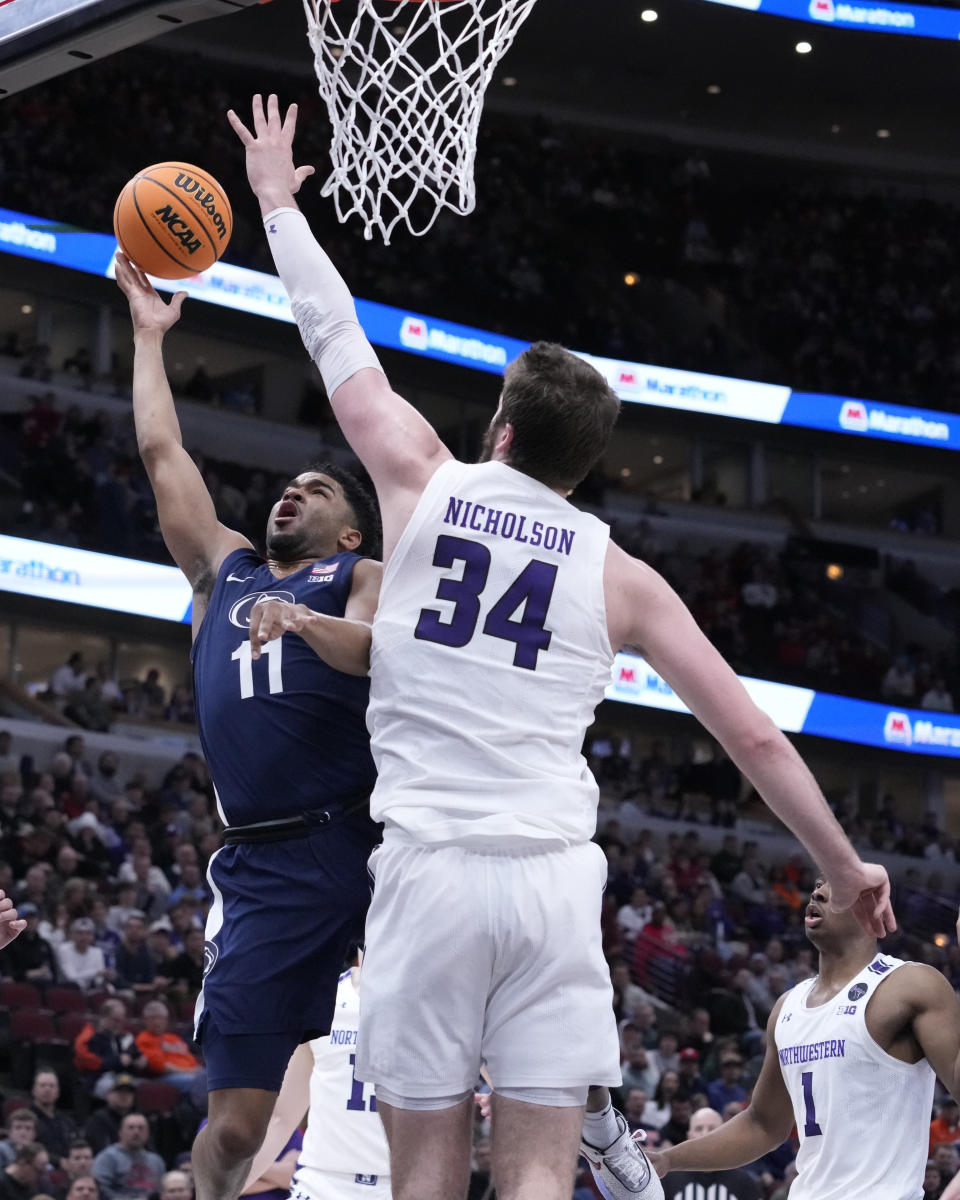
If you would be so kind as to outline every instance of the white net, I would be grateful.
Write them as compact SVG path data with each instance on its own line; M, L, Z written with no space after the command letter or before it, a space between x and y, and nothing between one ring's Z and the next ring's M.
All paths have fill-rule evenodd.
M321 191L333 196L340 221L358 213L368 240L376 228L387 245L396 226L402 223L416 236L426 233L444 207L465 215L475 207L474 162L479 121L485 92L495 68L537 0L304 0L320 93L326 103L333 130L331 150L332 170Z

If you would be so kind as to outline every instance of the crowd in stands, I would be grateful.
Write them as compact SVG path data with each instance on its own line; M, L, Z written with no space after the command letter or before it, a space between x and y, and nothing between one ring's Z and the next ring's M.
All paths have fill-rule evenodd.
M828 581L820 564L811 564L794 538L779 554L751 543L699 552L680 539L666 545L646 520L614 522L614 537L627 549L660 570L683 597L706 634L739 671L804 686L941 711L952 711L960 679L960 665L954 655L929 652L916 644L882 647L862 632L854 585ZM136 451L131 420L115 421L103 410L88 416L76 405L61 412L54 397L39 394L26 411L6 420L16 425L19 454L11 464L21 483L21 505L14 532L23 536L133 557L167 561L150 486ZM122 690L99 670L84 670L82 679L53 681L51 690L62 701L70 689L69 716L88 729L107 729L115 711L192 721L192 701L187 682L168 697L157 699L148 681ZM287 480L198 454L194 456L222 520L260 545L271 505ZM960 629L960 606L903 564L887 573L891 586L924 613L936 604L949 628ZM594 498L588 486L583 498Z
M15 899L28 927L0 959L0 1095L8 1138L0 1143L0 1197L27 1197L189 1200L189 1145L205 1104L202 1060L192 1042L191 1016L203 973L203 923L210 900L204 868L221 841L211 782L202 758L187 753L159 780L124 771L112 750L90 762L82 735L69 734L47 764L19 754L9 734L0 730L0 887ZM779 993L811 973L814 957L803 933L803 911L813 878L800 856L763 863L757 846L736 832L742 782L736 768L720 752L708 763L674 763L659 743L635 764L623 739L598 733L587 749L607 804L617 803L616 817L603 819L598 839L608 859L608 883L602 921L621 1033L624 1076L620 1099L632 1128L644 1128L651 1144L683 1140L693 1111L708 1105L727 1120L745 1104L762 1058L764 1021ZM870 821L839 805L837 812L857 845L924 856L926 869L903 877L896 898L900 930L884 944L888 952L931 963L960 988L960 947L934 940L960 897L955 844L930 816L914 830L888 797ZM955 1113L945 1104L931 1133L931 1156L942 1184L955 1169L960 1135ZM751 1168L767 1198L788 1186L796 1145L791 1141ZM710 851L696 829L656 836L647 826L650 815L697 818L728 826L721 843ZM487 1146L479 1143L474 1182L481 1197Z
M415 240L400 232L389 247L364 242L358 221L340 227L314 186L304 198L331 253L358 294L521 336L546 336L595 353L780 382L799 388L951 409L960 401L960 358L952 338L960 310L955 253L960 209L948 200L916 199L886 182L871 184L795 164L663 150L538 118L503 117L488 111L481 122L477 163L477 210L467 219L444 213L428 237ZM146 49L102 60L15 96L4 106L3 123L18 136L6 139L0 172L6 204L32 214L106 231L117 192L137 168L169 158L173 138L180 158L211 169L231 196L237 220L228 258L239 263L272 270L235 137L222 116L229 107L247 111L250 71ZM284 100L299 102L298 155L323 177L328 160L329 125L315 88L301 79L273 79ZM111 138L90 136L107 109L113 114ZM81 377L90 365L82 357L73 367Z

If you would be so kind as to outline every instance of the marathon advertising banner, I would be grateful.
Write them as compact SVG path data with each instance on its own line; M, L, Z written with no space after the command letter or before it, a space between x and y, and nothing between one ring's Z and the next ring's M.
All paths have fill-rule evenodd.
M192 592L189 584L178 568L0 534L0 591L8 592L186 623L191 620Z
M847 3L842 0L710 0L710 2L736 8L841 28L926 37L956 41L960 36L960 11L949 8L899 3Z
M740 677L751 698L785 732L807 734L855 744L873 746L902 752L947 757L960 757L960 715L930 712L916 709L896 709L891 706L748 677ZM667 682L640 657L622 652L615 657L610 684L606 690L606 699L682 713L690 712Z
M960 415L817 393L797 392L783 386L577 353L603 374L623 402L702 413L717 417L785 425L960 450ZM499 375L530 342L359 298L355 302L360 322L372 344ZM113 279L117 241L110 235L94 233L0 208L0 250ZM177 282L150 277L159 292L185 291L189 297L263 317L293 323L288 297L278 277L222 262L200 274Z

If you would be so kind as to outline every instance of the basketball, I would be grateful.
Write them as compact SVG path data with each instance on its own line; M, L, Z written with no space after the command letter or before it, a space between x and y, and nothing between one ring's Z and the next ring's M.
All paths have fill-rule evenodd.
M231 206L221 186L209 173L187 163L165 162L142 170L125 185L115 204L113 223L115 235L121 249L133 263L147 274L166 279L179 279L204 271L220 259L230 240L233 222Z

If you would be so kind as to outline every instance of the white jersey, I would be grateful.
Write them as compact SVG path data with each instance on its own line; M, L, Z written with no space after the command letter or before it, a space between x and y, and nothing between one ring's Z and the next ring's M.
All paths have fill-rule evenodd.
M912 1065L890 1056L871 1038L866 1025L866 1009L872 994L890 973L906 964L901 960L880 953L827 1003L809 1008L806 1002L816 979L806 980L787 992L774 1033L781 1069L791 1099L800 1140L796 1163L799 1175L790 1190L790 1200L921 1200L936 1074L924 1058Z
M369 724L378 777L371 804L373 819L386 822L385 835L425 843L500 848L583 843L595 833L598 788L580 751L586 730L610 680L613 655L607 631L602 573L610 534L607 526L532 478L499 462L469 465L449 460L431 478L385 569L373 631Z
M310 1191L315 1172L325 1174L360 1175L369 1178L389 1177L389 1156L385 1133L377 1110L373 1087L357 1080L354 1073L360 1008L358 991L348 970L341 976L337 991L336 1006L330 1034L309 1042L315 1061L310 1081L310 1110L296 1177Z

